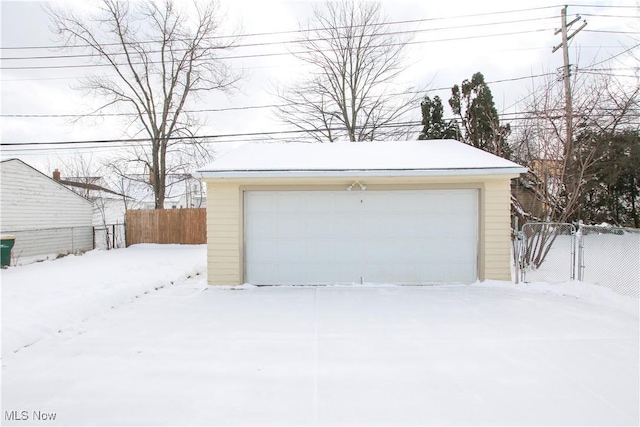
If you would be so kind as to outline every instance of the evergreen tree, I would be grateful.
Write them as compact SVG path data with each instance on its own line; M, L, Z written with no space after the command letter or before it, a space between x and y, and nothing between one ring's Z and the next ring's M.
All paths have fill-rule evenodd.
M443 107L440 97L436 95L432 100L426 95L421 103L422 117L422 122L423 128L419 136L418 140L447 139L460 139L460 130L456 123L452 120L448 121L444 120Z
M454 85L452 89L452 95L449 102L454 114L460 118L463 130L463 141L473 146L505 158L510 158L511 150L506 140L510 132L510 126L500 124L498 115L490 88L485 82L484 77L481 73L477 71L470 80L464 80L461 87Z
M573 220L582 220L588 223L597 223L606 222L621 226L640 227L640 133L636 131L625 131L614 134L606 133L583 132L576 137L577 165L584 161L584 157L590 153L594 153L596 160L584 175L585 184L581 193L579 203L580 207Z

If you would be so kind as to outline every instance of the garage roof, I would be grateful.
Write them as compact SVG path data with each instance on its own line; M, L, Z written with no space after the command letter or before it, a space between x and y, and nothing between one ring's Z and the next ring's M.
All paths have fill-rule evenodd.
M212 163L198 170L195 175L201 178L293 177L338 176L407 176L430 175L473 175L502 174L515 175L526 172L526 168L517 164L471 146L454 140L426 140L422 141L383 141L361 142L309 143L294 142L288 143L246 143L222 155Z

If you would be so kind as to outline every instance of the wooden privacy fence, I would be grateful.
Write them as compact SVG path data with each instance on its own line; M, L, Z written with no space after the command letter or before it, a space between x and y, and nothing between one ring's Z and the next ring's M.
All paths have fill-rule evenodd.
M141 243L180 244L206 244L206 208L195 208L193 209L137 210L126 210L126 246Z

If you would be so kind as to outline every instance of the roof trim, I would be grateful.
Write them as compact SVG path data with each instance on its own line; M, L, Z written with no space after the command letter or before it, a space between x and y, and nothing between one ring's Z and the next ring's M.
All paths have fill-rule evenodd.
M478 175L511 175L515 176L527 172L527 168L521 167L499 167L495 168L468 168L446 169L404 169L382 170L360 170L356 169L340 170L232 170L206 171L199 171L193 174L197 178L204 179L249 178L291 178L314 177L385 177L408 176L450 176L461 175L465 176Z

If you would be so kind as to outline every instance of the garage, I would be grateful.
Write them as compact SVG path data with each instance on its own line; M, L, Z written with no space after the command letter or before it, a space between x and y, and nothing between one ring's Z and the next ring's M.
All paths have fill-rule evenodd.
M233 286L249 283L258 285L393 284L471 283L480 280L511 280L510 181L527 170L512 162L454 140L316 143L271 143L247 142L221 156L195 173L207 186L207 212L208 284Z
M394 283L402 284L435 283L472 283L477 277L478 219L478 191L474 189L440 190L366 191L357 186L358 190L346 191L249 191L244 193L245 275L247 281L254 284Z

